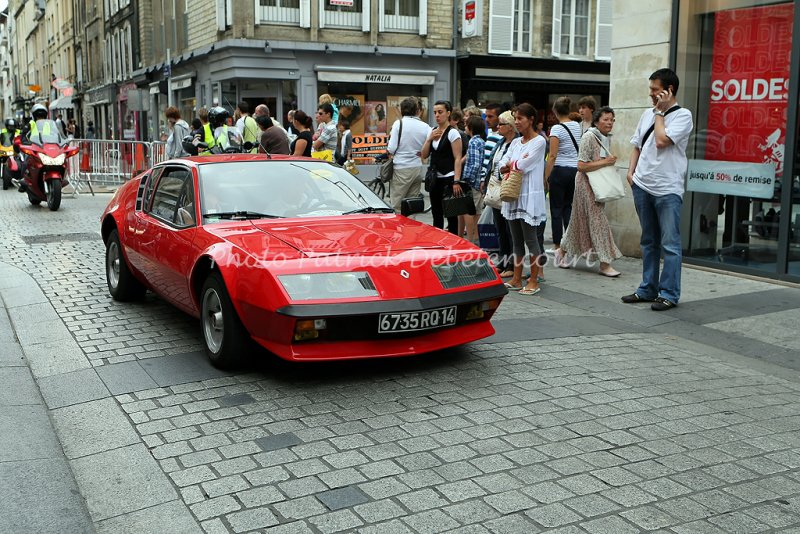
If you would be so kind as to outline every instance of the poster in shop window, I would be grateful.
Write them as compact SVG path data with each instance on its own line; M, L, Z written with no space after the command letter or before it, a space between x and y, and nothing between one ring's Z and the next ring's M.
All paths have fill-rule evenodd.
M387 131L391 131L392 126L396 120L397 120L401 117L400 104L407 96L387 96ZM422 102L422 113L420 116L422 120L427 122L428 118L428 97L415 97Z
M362 94L349 94L347 95L333 95L334 102L339 110L339 119L347 119L350 123L350 129L353 136L364 134L364 116L365 96Z
M371 134L378 133L387 133L387 124L386 101L367 101L365 104L365 133Z
M715 14L714 45L712 56L708 132L699 132L706 137L705 159L727 162L749 162L774 165L776 177L782 173L786 129L793 12L793 4L785 4L721 11ZM730 188L718 193L738 194Z

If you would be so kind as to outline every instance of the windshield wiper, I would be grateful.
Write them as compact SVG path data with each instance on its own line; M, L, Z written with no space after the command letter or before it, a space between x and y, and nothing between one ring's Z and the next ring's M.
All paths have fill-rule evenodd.
M360 208L342 213L342 215L356 214L361 213L394 213L394 209L387 207L379 207L367 206Z
M204 218L213 217L223 219L249 219L272 218L282 218L281 216L261 213L253 211L232 211L228 212L208 213L203 215Z

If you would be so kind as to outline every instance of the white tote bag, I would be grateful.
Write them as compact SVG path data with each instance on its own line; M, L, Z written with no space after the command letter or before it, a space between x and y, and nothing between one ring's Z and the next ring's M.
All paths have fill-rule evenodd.
M606 166L597 170L588 172L587 173L590 185L595 196L596 202L603 203L618 200L625 197L625 187L615 166ZM600 141L600 139L596 139L600 145L601 149L608 152Z
M484 204L492 208L501 209L502 203L500 196L501 194L501 182L494 176L490 176L487 183L486 193L484 199Z

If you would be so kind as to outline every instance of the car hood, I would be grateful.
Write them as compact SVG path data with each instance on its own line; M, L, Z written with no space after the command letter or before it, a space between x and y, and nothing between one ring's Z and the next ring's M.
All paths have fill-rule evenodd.
M252 221L256 228L294 248L308 257L317 257L335 255L373 254L384 254L415 249L471 248L468 243L452 235L418 222L397 215L360 215L354 216L296 219L289 224L284 220L266 221Z

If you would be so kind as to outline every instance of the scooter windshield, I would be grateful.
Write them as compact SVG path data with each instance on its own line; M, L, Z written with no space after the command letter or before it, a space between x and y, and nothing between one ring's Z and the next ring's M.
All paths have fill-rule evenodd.
M64 140L61 136L55 121L51 120L38 120L36 123L37 133L30 136L31 143L44 147L45 144L56 144L61 146Z

